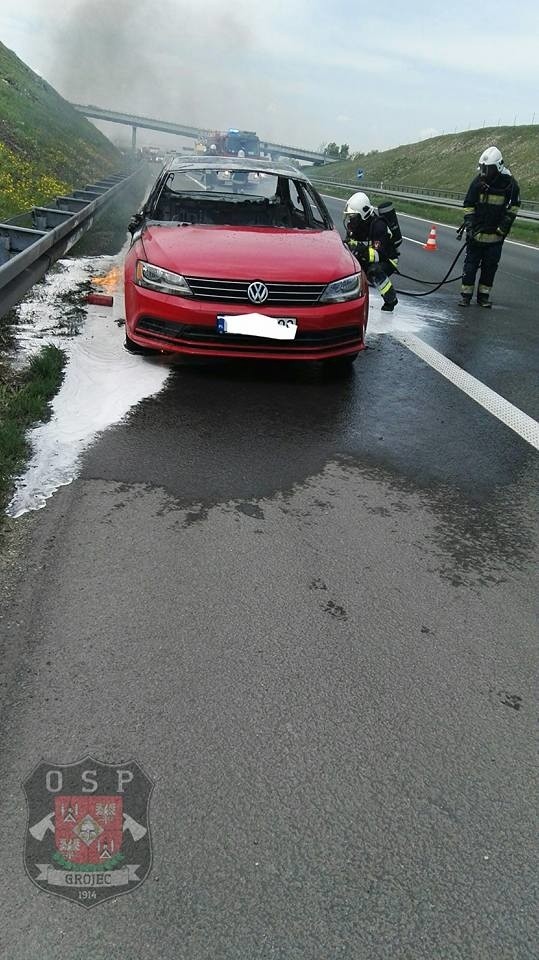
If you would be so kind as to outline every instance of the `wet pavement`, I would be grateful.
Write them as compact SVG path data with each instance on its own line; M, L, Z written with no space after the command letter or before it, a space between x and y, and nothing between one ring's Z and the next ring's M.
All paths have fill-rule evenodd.
M90 321L84 351L108 349L114 375L95 379L79 408L110 411L77 445L70 472L78 478L50 497L45 508L14 521L22 539L5 577L12 596L3 611L5 646L1 818L4 836L2 957L92 960L150 956L191 960L378 958L397 960L536 958L538 952L536 843L537 737L537 452L391 336L411 331L530 415L538 416L532 285L539 253L507 246L496 283L495 310L457 312L454 287L419 301L401 299L398 313L387 319L373 297L368 349L344 380L301 365L176 362L128 357L129 367L120 362L122 334L113 317ZM89 911L35 890L23 871L21 856L26 817L20 782L42 757L66 764L88 753L109 762L134 756L156 780L151 809L155 867L142 889ZM439 227L437 254L405 240L402 272L439 280L458 248L449 229ZM129 411L105 402L124 380L138 400ZM404 235L425 242L429 225L404 217Z

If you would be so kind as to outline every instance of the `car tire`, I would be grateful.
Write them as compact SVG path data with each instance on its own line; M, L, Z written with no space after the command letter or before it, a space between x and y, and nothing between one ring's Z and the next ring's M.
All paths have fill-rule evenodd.
M125 335L124 348L129 352L136 355L150 355L157 352L150 348L142 346L136 343L130 338L126 331Z
M355 353L340 357L332 358L325 361L325 365L327 372L338 375L344 375L352 370L353 365L359 355L359 351Z

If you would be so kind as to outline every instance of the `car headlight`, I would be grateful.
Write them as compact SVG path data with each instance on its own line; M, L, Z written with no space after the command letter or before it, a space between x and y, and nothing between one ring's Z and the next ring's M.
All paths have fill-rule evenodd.
M145 261L138 260L136 265L135 280L136 285L159 291L160 292L183 297L193 296L193 293L187 282L183 276L156 266Z
M361 282L362 276L360 272L333 282L327 285L320 298L320 303L341 302L348 301L360 297L362 292L362 286Z

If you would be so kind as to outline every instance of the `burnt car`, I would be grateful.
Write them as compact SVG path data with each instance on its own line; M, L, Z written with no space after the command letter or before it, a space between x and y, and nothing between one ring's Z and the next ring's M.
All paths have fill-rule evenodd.
M368 287L360 265L344 245L323 201L304 173L290 164L258 159L211 157L174 158L158 177L144 205L130 223L132 242L125 263L126 347L132 350L156 350L204 357L264 358L288 360L334 360L344 364L352 362L363 348L368 315Z

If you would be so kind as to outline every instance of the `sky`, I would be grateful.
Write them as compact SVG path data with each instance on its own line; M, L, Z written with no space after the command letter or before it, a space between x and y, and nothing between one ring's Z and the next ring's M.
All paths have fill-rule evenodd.
M419 0L378 4L356 0L161 0L0 0L0 40L69 100L209 128L237 127L256 131L263 139L316 149L329 141L349 144L352 151L380 150L441 134L487 126L539 123L539 5L529 0L469 4L468 0L454 0L451 4ZM171 143L165 136L139 130L138 143ZM130 128L101 126L111 138L130 138Z

